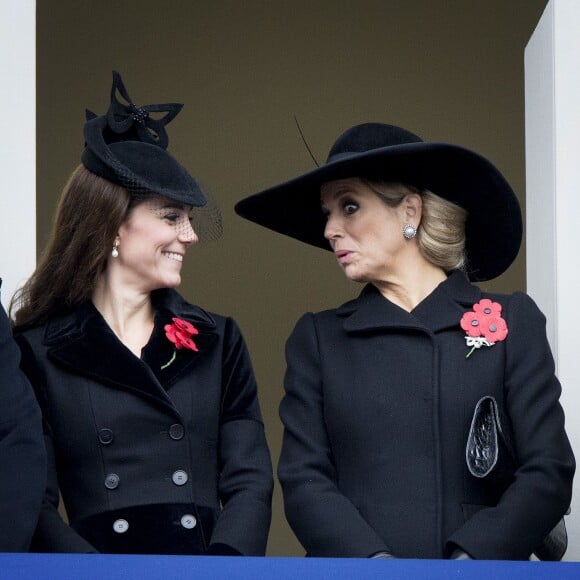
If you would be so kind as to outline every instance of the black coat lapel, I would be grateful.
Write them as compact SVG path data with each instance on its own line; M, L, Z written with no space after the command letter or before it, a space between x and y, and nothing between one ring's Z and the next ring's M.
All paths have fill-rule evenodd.
M402 329L422 329L422 325L407 312L383 297L379 291L372 285L366 285L359 297L339 307L337 314L344 318L343 326L347 332L352 333L367 332Z
M470 283L462 272L455 271L411 312L411 313L433 332L455 327L460 331L460 321L466 310L470 308L481 299L481 292L478 287Z
M454 326L459 327L460 320L467 306L471 306L480 299L481 295L479 288L469 283L464 274L460 272L454 272L443 282L422 302L410 313L399 307L383 297L377 289L371 285L366 286L359 297L343 305L337 310L337 314L344 318L344 327L347 332L366 332L404 329L435 332Z
M143 351L143 360L137 357L122 344L90 301L81 305L68 315L55 319L48 324L45 335L45 342L48 346L48 355L51 360L75 373L113 387L125 389L173 408L166 390L203 358L216 339L215 324L211 316L202 310L187 303L174 291L164 291L156 296L155 306L156 310L155 327L150 340ZM165 336L164 325L172 323L172 317L184 318L196 326L200 334L195 337L199 352L179 350L172 364L162 371L161 367L170 360L174 350L173 345Z
M204 360L217 338L216 327L211 316L200 309L176 312L164 308L156 313L155 327L150 341L143 350L142 357L153 372L156 378L165 389L169 388L181 377L192 370L192 368ZM173 317L182 318L193 324L199 333L192 337L199 351L194 351L183 348L175 350L174 346L166 336L164 326L173 323ZM173 356L175 351L175 358L171 364L163 368Z

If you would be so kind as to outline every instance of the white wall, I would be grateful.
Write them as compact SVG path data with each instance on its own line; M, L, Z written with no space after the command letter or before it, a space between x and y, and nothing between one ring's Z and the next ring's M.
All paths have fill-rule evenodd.
M555 355L558 375L563 386L562 402L567 416L567 430L577 457L580 461L580 423L576 420L580 407L580 343L578 336L580 321L580 280L578 251L580 246L580 2L576 0L551 0L525 50L526 96L526 166L527 290L548 317L548 334ZM571 515L567 520L569 539L568 560L580 561L580 478L576 477Z
M36 112L35 91L35 0L0 0L0 125L2 129L0 135L0 276L3 280L2 289L2 302L6 307L15 289L31 274L35 266L36 226L36 153L35 116Z

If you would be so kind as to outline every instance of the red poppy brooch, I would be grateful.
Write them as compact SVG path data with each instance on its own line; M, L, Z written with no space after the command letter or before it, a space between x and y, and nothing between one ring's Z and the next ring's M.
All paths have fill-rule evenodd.
M167 339L175 345L175 349L171 358L168 362L161 367L162 371L164 369L174 362L178 350L183 348L197 352L198 352L198 348L193 339L191 337L200 333L195 326L186 320L174 317L173 319L173 324L168 324L164 326L165 332Z
M460 323L461 327L466 333L465 339L468 347L472 347L466 355L467 359L475 350L485 346L492 346L497 342L503 341L507 337L508 329L506 322L501 316L502 305L487 299L483 299L473 305L473 311L466 312L461 319Z

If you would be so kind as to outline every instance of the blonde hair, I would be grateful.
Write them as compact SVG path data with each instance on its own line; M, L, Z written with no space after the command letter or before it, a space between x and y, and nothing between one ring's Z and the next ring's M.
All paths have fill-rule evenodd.
M417 241L422 255L430 262L448 272L453 270L464 269L466 264L465 241L465 225L467 217L467 210L441 197L426 189L422 190L410 185L393 182L386 182L362 179L389 207L397 207L407 194L414 193L420 195L422 202L422 218L417 230Z

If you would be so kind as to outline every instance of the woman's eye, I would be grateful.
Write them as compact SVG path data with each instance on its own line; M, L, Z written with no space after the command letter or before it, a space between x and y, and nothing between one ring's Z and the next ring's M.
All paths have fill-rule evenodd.
M164 219L165 219L172 223L176 223L180 218L180 215L176 213L169 213L164 215Z
M345 213L349 215L355 213L359 208L358 204L354 202L350 201L345 201L343 205L343 209Z

